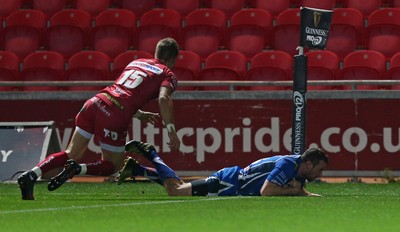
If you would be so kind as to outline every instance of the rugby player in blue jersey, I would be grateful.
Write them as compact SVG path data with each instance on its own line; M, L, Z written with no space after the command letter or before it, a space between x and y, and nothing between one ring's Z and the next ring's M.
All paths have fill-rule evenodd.
M136 160L131 157L127 158L118 178L118 184L120 184L129 177L142 176L146 177L164 186L168 195L173 196L319 196L321 195L308 192L304 187L306 180L311 181L321 176L322 172L328 164L328 157L322 149L318 148L311 148L307 150L301 155L281 155L260 159L243 168L236 166L224 168L218 171L205 179L201 179L186 183L179 178L172 169L167 166L158 155L154 147L150 144L137 141L129 141L126 146L126 151L142 155L152 162L155 168L152 168L140 165Z

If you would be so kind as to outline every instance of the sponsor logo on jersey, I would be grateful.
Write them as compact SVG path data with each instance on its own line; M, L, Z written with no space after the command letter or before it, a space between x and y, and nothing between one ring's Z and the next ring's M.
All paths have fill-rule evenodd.
M149 71L153 73L160 75L163 71L162 69L153 65L147 64L149 63L134 61L129 64L128 67L138 67L144 70Z

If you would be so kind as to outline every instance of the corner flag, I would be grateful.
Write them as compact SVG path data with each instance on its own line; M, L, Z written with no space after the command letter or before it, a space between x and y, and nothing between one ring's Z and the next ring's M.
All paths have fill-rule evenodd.
M306 103L307 81L307 58L303 53L303 47L306 47L316 49L325 49L328 39L330 26L332 15L332 11L312 8L302 7L300 11L301 15L301 22L299 55L294 57L294 70L293 91L292 124L292 134L291 153L300 155L305 151L306 139Z

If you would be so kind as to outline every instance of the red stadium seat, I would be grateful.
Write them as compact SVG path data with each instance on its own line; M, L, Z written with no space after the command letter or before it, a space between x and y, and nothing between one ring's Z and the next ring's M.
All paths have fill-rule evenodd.
M368 19L368 26L366 30L366 45L367 49L371 50L375 50L385 55L387 59L391 59L389 58L400 50L400 9L396 8L385 8L372 12Z
M151 10L152 9L157 7L158 0L116 0L116 7L119 8L126 9L132 11L137 17L141 17L144 13Z
M341 8L341 7L345 7L346 4L344 3L348 0L336 0L336 7Z
M96 17L95 22L96 25L91 30L92 47L96 50L103 52L110 56L110 58L114 58L119 54L129 49L132 45L132 41L133 33L136 27L136 17L131 11L123 9L109 9L102 12Z
M384 55L376 51L368 50L359 50L351 53L344 58L343 63L343 67L338 76L340 80L381 80L385 79L386 63L386 59ZM367 90L384 88L385 87L374 85L362 85L357 87L357 89ZM351 89L351 86L344 86L343 89Z
M82 51L73 55L69 60L68 64L68 68L65 73L65 81L103 81L109 79L110 67L110 58L106 54L99 51ZM98 90L105 86L72 86L67 88L68 90L79 91L89 91Z
M396 8L400 8L400 0L393 0L393 7Z
M252 59L250 64L250 68L246 75L246 79L250 81L287 81L293 79L292 75L293 65L293 57L287 53L282 51L267 51L255 55ZM286 90L290 87L282 86L252 86L249 90Z
M273 38L273 46L272 46L274 50L279 50L287 52L291 55L295 55L298 53L296 49L299 45L300 31L300 9L287 9L277 16L276 23L274 27Z
M67 4L67 0L33 0L33 9L39 10L46 14L47 17L51 17L53 14L66 8Z
M191 11L195 10L200 7L200 0L183 0L185 1L179 0L162 0L162 6L163 8L175 10L180 13L182 17L184 17L190 13Z
M100 13L106 10L110 7L110 0L70 0L72 3L73 8L74 8L86 11L93 17L95 17Z
M6 19L6 26L1 33L2 43L4 50L13 52L17 55L22 59L31 53L37 50L42 46L43 40L43 36L46 25L46 16L41 11L35 10L19 10L10 14Z
M336 8L333 12L328 41L326 49L334 52L342 59L348 54L363 46L363 41L364 21L362 13L359 10L351 8Z
M300 5L304 7L308 7L321 9L332 10L336 5L336 0L322 0L324 1L318 0L301 0L301 1Z
M363 14L365 19L367 18L369 14L370 14L374 11L379 9L380 8L382 4L382 0L345 0L345 6L348 8L354 8L360 10Z
M91 18L90 14L85 11L80 10L76 9L67 9L62 11L59 11L52 16L50 20L50 25L47 31L47 46L49 50L57 51L64 55L65 58L69 58L74 54L84 49L87 44L87 39L89 30L91 26Z
M282 11L283 11L289 8L290 8L290 0L249 0L250 7L261 9L265 10L271 13L275 19Z
M5 17L18 10L22 7L22 0L0 0L0 15L4 17Z
M270 40L272 29L272 23L273 19L272 15L268 12L264 10L260 9L245 9L237 12L231 17L231 25L228 30L227 37L227 47L232 50L241 52L249 58L249 59L257 53L259 53L270 45Z
M7 51L0 51L0 82L5 81L19 81L19 60L18 56L11 52ZM0 86L0 91L10 91L15 90L18 88L11 86Z
M50 82L55 81L61 81L63 76L65 61L63 56L59 53L52 51L41 51L29 54L23 61L23 68L21 73L21 77L22 81L46 81ZM22 88L25 91L56 91L60 89L58 86L26 86Z
M209 4L210 4L210 8L221 10L224 14L228 17L232 16L234 13L240 10L245 7L246 0L211 0Z
M115 58L113 64L113 68L112 75L113 79L117 79L122 72L125 67L132 61L136 59L143 58L153 58L153 55L145 51L132 50L128 50L120 54L116 57Z
M0 30L0 34L3 29L4 24L4 20L3 16L0 15L0 24L1 22ZM0 40L1 42L1 37ZM1 49L1 44L0 47Z
M205 67L200 71L197 78L201 81L205 80L210 81L219 81L223 80L228 81L235 81L244 80L245 74L247 67L247 59L242 53L234 51L219 51L211 54L205 61ZM201 88L203 90L229 90L229 87L221 86L206 86Z
M393 80L400 80L400 52L397 53L391 57L390 62L390 67L388 70L387 74L387 78ZM392 84L391 89L396 90L400 90L400 85L393 85Z
M307 80L336 80L336 76L339 69L339 57L334 53L330 51L318 50L306 53L307 59ZM307 88L309 90L327 90L334 89L337 87L325 86L308 85Z
M177 58L177 61L173 69L173 71L178 81L178 87L177 90L181 91L184 90L198 90L198 88L197 87L187 86L181 86L179 85L179 81L182 80L193 81L198 80L197 75L201 68L201 59L199 55L191 51L189 51L181 50Z
M181 44L184 49L192 51L200 55L201 58L204 59L209 55L217 50L223 46L224 37L226 29L226 23L227 19L224 13L217 9L210 9L204 8L202 9L198 9L188 14L186 18L186 26L182 29L181 38Z
M182 22L180 14L177 11L169 9L155 9L147 12L142 15L140 19L140 26L136 30L134 34L135 38L135 43L138 50L143 50L149 52L153 54L155 50L156 45L159 40L168 37L178 40Z

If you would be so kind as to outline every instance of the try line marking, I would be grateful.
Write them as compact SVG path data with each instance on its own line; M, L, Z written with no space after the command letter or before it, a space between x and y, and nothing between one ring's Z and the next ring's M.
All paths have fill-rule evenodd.
M176 203L188 203L193 202L208 201L212 201L227 200L231 199L244 198L242 197L239 196L235 197L222 197L208 198L196 200L174 200L160 201L138 202L127 203L113 204L92 205L80 206L59 207L57 208L42 208L34 209L14 210L0 211L0 215L3 214L10 214L27 213L38 212L59 211L65 210L84 209L100 208L107 207L124 207L128 206L145 205L169 204Z

